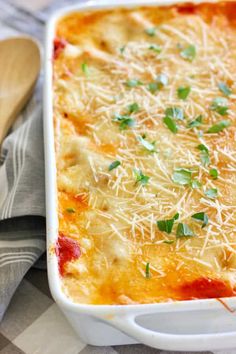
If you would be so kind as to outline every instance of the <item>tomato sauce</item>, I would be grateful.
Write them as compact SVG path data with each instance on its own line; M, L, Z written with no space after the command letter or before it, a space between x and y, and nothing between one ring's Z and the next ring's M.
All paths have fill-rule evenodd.
M68 262L79 258L81 254L81 250L79 245L78 242L72 239L67 237L61 233L59 233L59 234L56 246L56 254L58 258L58 263L60 274L63 276L65 273L65 266Z
M212 279L203 277L195 280L191 282L188 282L182 285L180 289L181 295L184 301L185 300L198 299L215 298L228 297L235 296L236 292L232 289L229 283L225 281L217 279Z

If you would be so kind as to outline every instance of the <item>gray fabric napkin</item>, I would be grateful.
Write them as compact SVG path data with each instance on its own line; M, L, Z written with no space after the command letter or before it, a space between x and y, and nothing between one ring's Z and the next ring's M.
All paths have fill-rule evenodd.
M15 290L28 270L45 251L45 216L44 179L44 166L42 120L41 108L32 101L24 111L19 119L24 122L5 139L2 146L0 161L0 322Z

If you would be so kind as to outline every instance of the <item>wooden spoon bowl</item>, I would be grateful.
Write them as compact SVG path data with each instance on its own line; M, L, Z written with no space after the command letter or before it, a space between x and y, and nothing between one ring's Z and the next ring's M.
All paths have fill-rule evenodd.
M6 135L13 122L28 100L31 94L38 76L40 68L40 50L36 41L29 37L16 37L0 41L0 144Z

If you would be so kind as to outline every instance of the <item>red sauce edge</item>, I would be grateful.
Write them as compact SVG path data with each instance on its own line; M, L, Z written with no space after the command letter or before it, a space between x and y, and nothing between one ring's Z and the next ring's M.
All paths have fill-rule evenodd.
M53 45L54 43L53 54L53 59L57 59L58 57L65 47L67 43L65 39L60 38L56 37L54 40Z
M191 282L188 282L184 284L180 287L180 291L183 299L186 300L199 299L214 298L231 297L236 295L236 293L229 283L225 281L218 279L213 279L205 277L201 277Z
M59 233L58 238L56 245L55 251L58 258L58 263L59 271L62 276L66 273L65 269L65 265L69 262L71 261L79 258L81 254L81 250L79 245L78 242L68 237L61 233Z

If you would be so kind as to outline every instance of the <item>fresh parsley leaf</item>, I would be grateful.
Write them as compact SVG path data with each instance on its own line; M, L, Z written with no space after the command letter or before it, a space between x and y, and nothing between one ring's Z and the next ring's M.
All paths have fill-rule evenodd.
M192 181L192 171L188 169L182 168L176 168L173 173L172 178L173 182L182 185L190 185Z
M215 168L211 168L209 172L210 176L214 179L217 179L218 177L218 170Z
M163 243L166 244L173 244L174 242L174 240L164 240Z
M198 212L200 213L196 213L191 216L192 218L202 222L202 228L204 228L208 223L208 217L206 213L204 212Z
M159 54L160 53L162 49L159 45L153 44L149 46L149 49L154 51Z
M203 144L198 145L197 147L201 152L200 151L200 156L201 162L203 166L208 166L210 163L209 151L207 147Z
M121 54L123 54L125 50L126 46L125 45L121 47L120 46L120 50L119 48Z
M172 231L175 220L177 220L179 217L179 213L176 213L173 218L165 220L161 220L157 221L157 226L159 230L168 233L166 234L170 234Z
M207 190L203 193L207 196L207 197L211 199L215 199L218 195L218 190L215 188L211 188Z
M190 86L185 86L187 87L179 87L177 90L178 98L183 100L187 99L188 95L190 94L191 88Z
M228 85L222 82L219 82L218 85L219 90L226 96L228 97L229 96L232 94L232 90L227 86Z
M75 209L73 208L66 208L66 211L71 214L74 213L75 213Z
M184 118L184 113L182 109L177 107L170 107L165 110L165 116L168 117L173 118L177 120L183 120Z
M154 37L156 33L156 28L154 27L152 28L147 28L145 31L145 33L151 37Z
M126 86L128 86L130 88L136 87L144 84L140 81L136 79L131 79L126 81Z
M117 161L114 161L109 165L108 170L110 171L116 168L121 164L120 161L116 160Z
M208 129L207 133L218 133L222 131L226 128L230 126L231 122L228 120L224 120L220 121L214 125L213 125Z
M183 223L179 223L177 227L176 236L177 238L186 237L190 237L195 236L193 232L188 225Z
M87 63L83 62L81 65L81 68L84 74L87 76L89 75L89 69Z
M145 276L148 280L151 276L150 271L150 263L148 262L146 263L145 272Z
M128 107L128 111L131 115L131 113L135 113L139 111L140 110L139 106L135 101L134 103L129 105Z
M158 90L160 90L165 86L168 84L168 78L165 74L161 74L157 76L155 81L149 84L148 87L149 91L153 93L154 93Z
M135 124L135 120L128 115L124 115L116 114L115 115L113 119L114 122L118 122L120 125L119 124L120 130L124 130L128 128L129 127L133 127Z
M210 107L211 110L214 111L223 116L228 114L228 102L226 98L222 97L216 97L213 101Z
M170 117L167 116L163 118L164 125L165 124L168 128L169 130L175 134L178 132L178 128L176 123L174 119Z
M137 139L143 146L145 149L151 152L156 152L155 143L156 142L152 142L152 143L148 141L144 138L140 136L138 136Z
M200 183L201 182L196 179L194 179L191 181L191 185L192 189L196 189L201 188L202 184Z
M196 119L191 121L187 124L187 128L191 128L189 129L200 126L202 123L202 119L203 119L202 115L199 115Z
M146 185L148 182L150 178L150 177L143 174L141 170L138 169L134 169L133 171L136 179L136 183L141 183L142 185Z
M196 56L196 47L194 45L190 45L188 46L180 52L181 57L189 61L193 61Z

